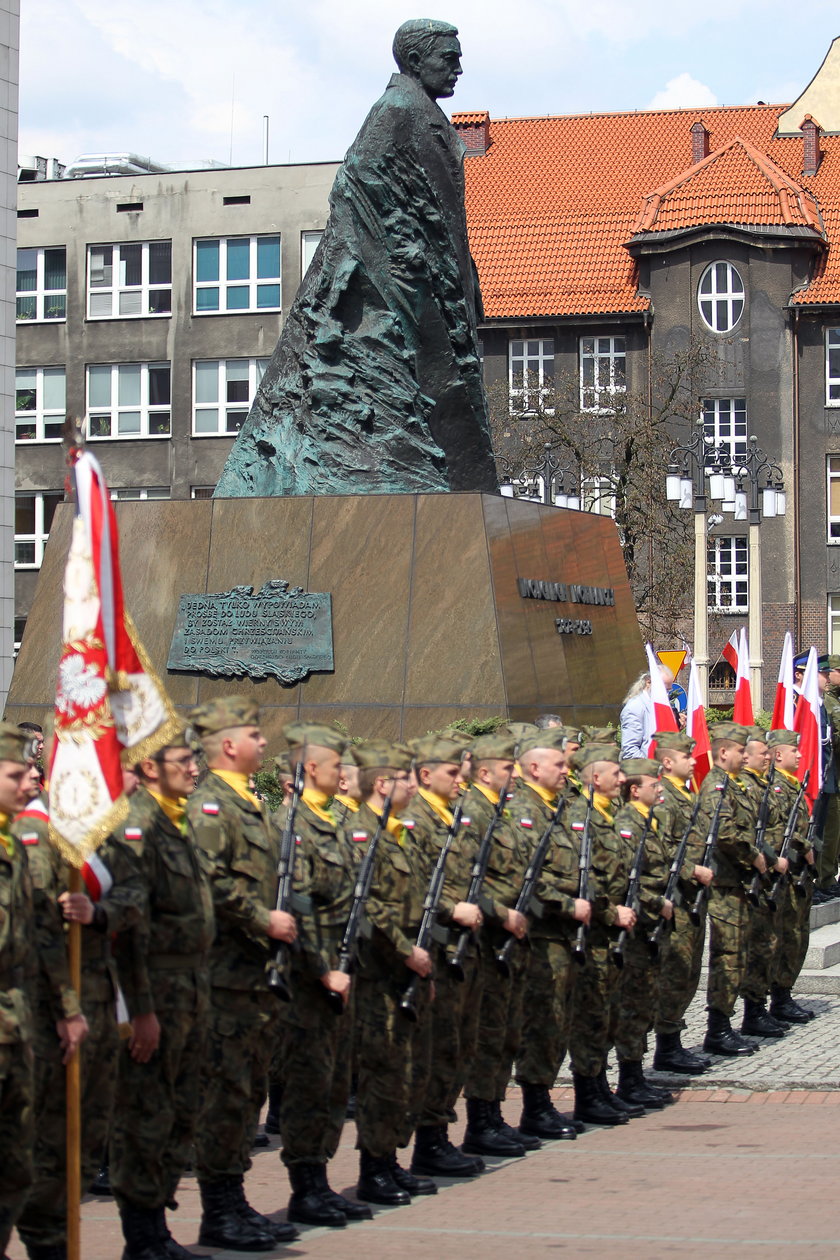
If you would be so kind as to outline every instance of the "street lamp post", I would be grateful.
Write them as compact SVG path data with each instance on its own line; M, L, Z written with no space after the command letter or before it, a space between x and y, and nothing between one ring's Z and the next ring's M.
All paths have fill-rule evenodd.
M515 497L515 487L524 486L526 493L517 496L528 500L579 510L581 505L579 474L573 466L564 464L553 454L551 443L545 443L541 457L528 459L519 464L507 458L501 460L500 492L505 497Z

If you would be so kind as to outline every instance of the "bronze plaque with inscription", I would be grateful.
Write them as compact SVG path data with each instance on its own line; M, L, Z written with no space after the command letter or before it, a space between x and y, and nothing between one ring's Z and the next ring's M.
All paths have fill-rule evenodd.
M282 685L293 686L313 672L334 670L331 599L329 593L312 593L281 580L269 580L256 593L251 586L237 586L226 592L181 595L167 666L168 670L202 673L214 677L248 677L256 681L275 676Z

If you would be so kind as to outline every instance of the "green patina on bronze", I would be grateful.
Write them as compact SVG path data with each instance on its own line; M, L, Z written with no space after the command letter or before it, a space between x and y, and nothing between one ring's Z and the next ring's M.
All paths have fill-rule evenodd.
M477 276L468 245L464 202L463 143L435 100L452 95L461 69L456 28L424 19L405 23L394 38L394 55L400 69L366 119L337 176L330 197L331 214L322 240L298 293L250 413L232 449L216 489L216 497L497 490L476 329L482 310Z

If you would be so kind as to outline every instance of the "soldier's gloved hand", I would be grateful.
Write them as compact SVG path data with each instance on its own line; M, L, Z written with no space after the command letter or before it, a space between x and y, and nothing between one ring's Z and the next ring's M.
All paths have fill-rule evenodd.
M672 919L674 910L673 902L666 899L663 903L662 907L660 911L660 915L663 919L668 920Z
M483 915L478 905L466 902L458 902L455 907L452 916L453 921L459 926L472 929L478 929L483 921Z
M85 1015L81 1014L56 1021L56 1028L63 1054L62 1062L65 1066L77 1052L82 1042L88 1036L89 1028Z
M575 921L588 925L591 921L591 903L586 899L576 898L574 902L574 917Z
M783 857L778 857L775 864L775 871L780 874L787 874L789 867L789 862L787 858Z
M65 920L78 922L88 926L92 922L94 915L94 904L86 894L63 892L58 899Z
M131 1056L136 1062L147 1063L158 1048L160 1037L160 1024L154 1012L135 1016L131 1022L132 1033L129 1042L129 1049Z
M763 854L759 853L754 860L753 865L758 871L761 874L765 874L767 870L767 863Z
M423 978L429 976L432 970L432 960L430 954L426 950L414 945L411 952L404 964L417 974Z
M696 865L693 872L693 879L703 885L708 887L712 882L714 873L712 869L704 866Z
M349 996L351 979L349 974L337 970L329 971L320 977L321 981L325 988L332 992L338 993L346 1003Z
M294 916L284 911L272 910L269 914L268 936L272 939L290 943L294 942L297 936L297 924Z
M620 928L630 930L635 926L636 920L636 914L631 907L620 905L616 907L616 923Z
M519 940L523 939L527 932L527 920L524 915L514 909L508 909L503 925L504 929L515 936Z

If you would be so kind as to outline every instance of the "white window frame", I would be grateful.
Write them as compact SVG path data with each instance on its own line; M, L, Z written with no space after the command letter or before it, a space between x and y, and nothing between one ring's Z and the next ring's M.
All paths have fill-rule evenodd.
M270 362L268 358L194 360L192 375L192 436L200 438L207 437L234 437L241 426L231 429L226 424L228 412L244 412L247 417L263 375ZM229 366L233 364L248 366L248 403L221 401L226 399ZM197 385L199 366L209 367L215 364L217 371L217 393L215 401L198 403L197 398ZM215 430L199 429L197 423L199 414L206 413L217 412L217 425Z
M193 239L193 316L203 316L263 314L282 311L282 235L278 232L244 236L207 236ZM226 279L228 241L238 241L249 240L249 279L233 280ZM277 240L280 254L279 272L276 277L257 277L257 263L258 241L267 239ZM219 244L219 276L218 280L198 281L198 246L206 241ZM270 285L278 286L279 298L277 305L257 306L257 290L260 285ZM227 307L227 289L249 287L249 305L242 307ZM198 305L198 293L211 289L219 289L219 306L214 309L200 309Z
M828 544L840 545L840 511L832 514L832 487L835 485L840 496L840 455L827 455L826 460L826 517L827 539Z
M828 653L833 654L840 654L840 593L827 593L827 631Z
M710 439L715 448L724 448L727 462L734 467L741 467L748 452L748 419L746 398L725 398L717 399L703 398L701 408L701 417L703 421L705 439ZM731 431L727 434L721 430L726 427Z
M22 639L24 635L26 626L27 618L19 618L15 617L13 628L14 639L13 646L13 659L17 659L22 643Z
M32 251L36 252L36 290L16 290L16 322L22 324L47 322L51 323L66 322L67 296L67 255L66 246L47 246L43 247L19 246L17 252ZM47 290L45 286L46 271L45 264L45 253L53 250L63 250L65 257L65 282L63 288ZM30 299L35 296L36 310L34 317L17 315L19 299ZM63 298L64 313L60 315L48 315L49 304L59 297Z
M697 305L703 323L710 331L723 335L730 333L736 328L742 317L746 306L746 292L743 280L738 270L733 264L723 260L716 260L708 265L702 273L697 291ZM720 314L719 303L725 304L727 322L726 327L718 327ZM721 266L726 268L724 287L719 289L717 268ZM702 290L708 276L710 285L707 291ZM705 303L710 307L708 314L703 309Z
M155 319L172 318L172 281L171 240L162 239L157 241L109 243L87 245L87 319L96 321L103 320L151 318ZM128 285L120 282L121 261L119 251L125 246L139 246L141 250L141 280L139 285ZM168 282L150 282L149 276L150 262L149 255L150 245L170 244L170 277ZM111 251L111 284L93 286L92 256L97 250ZM169 311L150 311L151 295L169 293ZM120 310L120 300L123 295L137 295L141 310L127 313ZM92 309L92 298L111 295L111 311L94 313Z
M324 229L318 230L309 230L301 232L301 280L305 276L320 241L324 234Z
M131 441L140 439L167 440L171 438L172 426L171 383L171 362L159 362L135 364L88 364L86 370L86 430L90 441ZM109 368L111 375L110 396L111 400L110 407L90 407L90 388L91 370L95 368ZM119 399L119 373L121 368L140 368L140 404L120 404ZM149 404L149 370L166 367L170 374L170 402L166 404ZM122 413L132 413L140 411L140 432L119 433L119 418ZM95 419L110 415L112 433L108 434L98 434L93 431ZM166 432L151 432L152 425L164 415L168 416L168 428Z
M583 510L590 513L609 517L615 520L616 512L616 482L613 476L603 474L581 478L581 505Z
M170 500L171 496L170 487L128 487L110 488L109 493L112 501L143 501L150 500L163 501Z
M15 444L25 445L39 442L58 443L63 440L60 432L52 436L45 436L45 428L47 424L62 427L66 416L66 370L64 366L51 366L47 367L16 367L15 388L16 393L15 428ZM45 374L60 375L65 379L65 403L59 408L44 408L44 386ZM35 390L36 404L33 411L17 410L17 394L27 387L20 385L20 375L25 372L35 372L36 376ZM18 426L35 424L35 436L31 437L18 437Z
M826 384L825 405L831 407L840 407L840 327L835 328L825 328L825 368ZM834 361L834 371L832 371L832 357Z
M190 487L190 497L192 500L205 501L212 498L215 491L215 485L204 486L200 485L194 485Z
M626 394L626 338L622 336L606 336L595 334L579 337L579 363L580 407L581 411L593 413L606 413L613 407L618 396ZM585 383L586 364L592 363L592 383ZM606 366L607 384L598 383L602 366ZM623 380L618 376L617 367L619 359L623 364ZM601 342L609 343L602 347ZM586 345L592 343L591 349Z
M555 347L555 338L524 337L510 339L508 345L509 390L512 411L516 411L515 402L521 403L523 410L528 411L540 404L554 383ZM550 364L552 370L546 375L546 368ZM526 363L535 365L526 369Z
M707 575L708 607L710 612L741 614L749 611L748 538L738 535L713 535L707 541ZM728 604L720 601L728 586L733 601Z
M43 562L44 549L50 532L45 526L45 496L56 499L53 511L64 498L63 490L46 490L42 491L18 491L15 495L15 500L26 498L35 498L35 529L33 533L14 533L15 551L14 569L19 570L39 570ZM18 544L28 545L33 544L33 561L19 561L17 557Z

